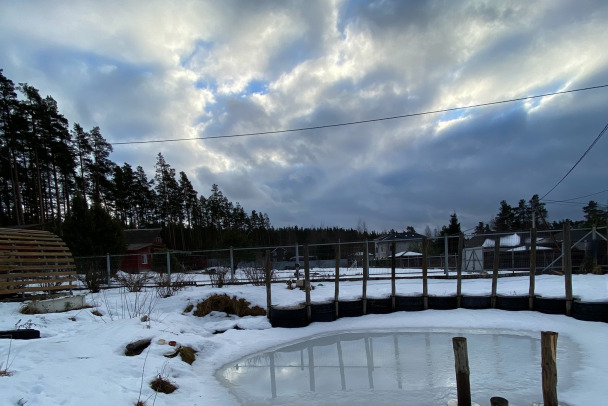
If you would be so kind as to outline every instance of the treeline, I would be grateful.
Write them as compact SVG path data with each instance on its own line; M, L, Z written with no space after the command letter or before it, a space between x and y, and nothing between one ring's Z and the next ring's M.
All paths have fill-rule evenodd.
M608 222L608 210L602 209L598 203L592 200L582 208L584 219L580 220L563 219L558 221L549 221L548 216L548 212L543 201L542 203L539 197L536 193L530 200L521 199L516 206L510 206L505 200L501 201L498 213L489 223L479 222L474 231L475 234L481 234L495 232L504 232L528 230L534 226L538 229L542 230L549 229L561 229L565 222L569 222L573 228L588 228L596 226L606 226Z
M245 243L244 236L254 244L269 244L270 221L266 213L253 211L247 214L239 203L233 204L222 193L217 185L213 185L209 197L199 196L184 172L177 174L160 153L157 155L154 178L149 180L141 165L134 169L130 164L116 165L109 157L113 149L103 136L98 126L87 131L77 122L70 128L68 120L60 113L56 101L50 96L42 97L37 89L25 83L15 84L0 71L0 226L40 224L63 235L64 222L68 221L72 233L78 219L72 217L73 202L79 195L83 200L77 202L79 216L95 213L91 218L102 218L99 213L100 208L119 221L123 228L163 227L164 238L170 247L177 249L189 249L205 247L215 247L229 243Z
M122 229L161 227L164 241L170 249L189 250L274 245L342 240L347 241L360 240L369 236L366 231L324 228L272 228L268 214L254 210L248 213L239 203L230 202L217 186L213 185L208 196L199 195L184 172L177 173L159 152L156 158L154 177L149 179L141 165L134 168L128 163L119 166L109 158L114 149L103 136L98 126L86 131L79 123L72 124L60 113L56 101L50 96L42 97L37 89L25 83L15 84L0 70L0 226L39 225L62 236L69 245L75 247L76 255L90 255L108 252L117 253L124 244L124 236L120 235Z

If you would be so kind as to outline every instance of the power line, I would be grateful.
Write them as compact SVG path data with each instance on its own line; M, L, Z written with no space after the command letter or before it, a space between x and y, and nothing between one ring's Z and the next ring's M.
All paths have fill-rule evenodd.
M547 192L544 196L539 199L542 200L561 184L564 179L569 175L591 150L599 140L602 136L608 129L608 122L606 125L587 149L578 160L562 178Z
M570 203L568 202L579 204L587 204L583 202L573 202L576 200L589 197L608 192L608 189L606 189L601 191L573 198L557 200L547 200L544 202L549 203Z
M548 93L505 100L444 109L422 112L394 116L364 120L315 126L290 129L244 133L203 137L154 140L115 142L111 143L113 145L125 145L140 144L159 143L189 141L218 139L229 138L246 137L260 135L271 135L331 128L357 125L392 120L421 116L456 111L489 106L545 97L597 89L608 87L608 84Z

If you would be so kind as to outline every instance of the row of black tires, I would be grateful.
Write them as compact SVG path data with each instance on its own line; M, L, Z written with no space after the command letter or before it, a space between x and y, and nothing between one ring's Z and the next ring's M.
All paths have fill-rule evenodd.
M366 299L366 314L387 314L396 311L424 311L424 298L420 296L396 296L394 310L392 303L392 298ZM270 311L270 321L273 327L286 327L291 328L304 327L309 324L306 306L285 308L273 306ZM580 320L589 321L608 322L608 302L582 302L575 299L572 304L572 317ZM546 298L535 296L532 309L541 313L566 315L566 299L560 298ZM529 296L497 296L495 309L517 311L529 310ZM311 304L311 322L328 322L336 320L335 302ZM356 317L364 315L363 300L338 301L338 318L347 317ZM428 296L428 309L441 310L448 310L458 308L457 296ZM492 298L488 296L461 296L461 308L470 309L491 309Z

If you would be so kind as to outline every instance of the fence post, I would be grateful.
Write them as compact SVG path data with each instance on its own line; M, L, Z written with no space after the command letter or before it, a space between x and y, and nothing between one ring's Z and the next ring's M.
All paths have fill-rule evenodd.
M529 291L529 310L533 310L534 306L535 286L536 260L536 248L537 232L536 228L531 228L530 233L530 258Z
M549 331L543 331L541 334L541 353L542 375L543 406L558 406L557 391L557 375L556 352L558 333Z
M491 304L491 308L496 308L496 304L498 273L499 269L500 249L500 238L498 235L494 240L494 245L495 245L494 249L493 270L492 283Z
M234 247L230 246L230 262L231 278L231 282L234 283L235 281L235 276L234 257L233 248Z
M166 254L166 261L168 280L168 285L171 286L171 264L170 255L170 251L167 251Z
M423 254L422 261L423 287L423 309L426 310L428 309L428 241L427 237L422 237L422 253Z
M367 281L369 272L368 251L368 242L366 239L364 250L363 266L362 295L362 299L363 315L367 315L367 297L366 293L367 285Z
M447 277L449 273L449 263L448 244L448 235L444 236L444 258L445 262L444 267L444 272Z
M339 241L335 248L335 293L334 297L335 311L335 317L337 320L339 313L339 290L340 268L340 262L341 256L340 249L340 245Z
M508 406L508 400L501 397L493 397L490 399L491 405L492 406Z
M566 310L566 315L571 317L572 311L572 270L571 247L571 241L570 226L569 222L566 222L563 227L564 239L563 268L565 279Z
M106 255L106 262L107 280L107 285L110 286L111 282L111 272L110 259L110 255L108 252Z
M391 251L392 255L391 262L391 310L395 312L396 302L395 304L396 290L396 256L395 258L396 250L396 243L394 240L391 245Z
M270 251L266 249L265 254L265 259L264 263L265 273L265 279L267 298L267 317L271 320L271 280L270 257Z
M462 260L464 245L464 234L460 232L458 242L457 265L457 307L460 308L462 299Z
M455 367L457 388L457 402L458 406L471 406L471 399L469 375L470 375L468 359L467 341L465 337L452 337L455 363Z
M305 288L306 298L307 320L309 324L312 318L311 307L311 299L310 292L311 288L310 279L309 253L309 247L307 243L304 247L304 257L305 279Z

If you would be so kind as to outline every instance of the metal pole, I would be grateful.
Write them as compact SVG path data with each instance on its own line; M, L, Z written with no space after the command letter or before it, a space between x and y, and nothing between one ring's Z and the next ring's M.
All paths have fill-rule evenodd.
M563 260L564 266L565 284L566 306L566 315L571 316L572 312L572 302L573 298L572 285L572 269L571 246L571 242L570 225L568 221L564 226L564 256Z
M535 227L530 230L530 256L529 293L529 310L533 310L534 305L535 287L536 260L536 249L537 231Z
M168 250L166 253L167 275L168 275L168 285L171 286L171 266L170 253Z
M111 274L110 259L110 255L108 252L106 255L106 261L107 279L107 285L110 286L111 280ZM139 261L139 258L138 259Z
M234 259L234 255L233 248L231 245L230 250L230 262L231 278L231 282L234 283L235 281L235 274Z
M449 263L448 244L448 237L447 234L444 238L444 255L445 259L444 270L445 275L448 276L449 272Z

